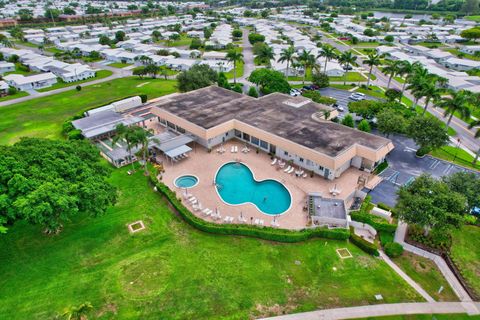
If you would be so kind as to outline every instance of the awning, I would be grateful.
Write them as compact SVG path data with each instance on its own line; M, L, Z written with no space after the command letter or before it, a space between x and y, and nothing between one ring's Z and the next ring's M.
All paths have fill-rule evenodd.
M191 151L192 149L186 145L182 145L182 146L172 149L164 153L169 157L172 158L174 158L180 155Z

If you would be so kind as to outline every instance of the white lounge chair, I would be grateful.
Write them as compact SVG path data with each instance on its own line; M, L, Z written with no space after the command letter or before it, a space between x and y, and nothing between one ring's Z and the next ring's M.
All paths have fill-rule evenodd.
M229 220L229 216L227 216L224 218L224 222L227 222L228 224Z
M203 209L202 205L199 201L198 204L193 206L194 211L198 211Z
M262 226L264 225L264 220L262 219L259 220L259 225L263 225Z
M292 166L290 169L290 170L287 171L288 174L290 174L295 170Z
M231 153L234 153L235 151L235 146L231 146Z
M307 178L308 174L307 176L307 173L305 173L301 176L304 178Z
M237 153L238 151L238 146L234 146L234 153Z
M289 166L283 171L287 173L290 169L293 169L291 168L293 167Z
M271 165L275 165L277 162L277 158L274 158L272 162L271 161Z
M193 197L188 198L188 201L192 203L194 201L196 201L196 197L192 196Z

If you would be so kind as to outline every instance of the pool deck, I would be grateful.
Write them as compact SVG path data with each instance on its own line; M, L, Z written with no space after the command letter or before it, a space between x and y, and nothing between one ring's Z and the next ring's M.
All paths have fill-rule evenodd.
M188 189L188 193L196 197L204 208L219 211L223 219L214 221L211 217L206 217L199 211L194 211L188 203L185 204L194 214L206 220L218 223L224 223L223 218L228 215L235 218L234 223L239 223L238 218L241 212L248 224L257 219L264 219L264 226L270 226L274 217L262 213L252 204L248 203L239 205L228 205L221 200L213 183L217 171L225 162L240 161L249 167L257 180L274 179L284 184L290 192L292 197L292 204L289 210L276 218L280 228L297 229L304 228L308 223L307 212L303 210L307 199L307 194L311 192L320 192L324 197L331 198L329 190L335 186L342 191L336 199L344 199L357 189L358 176L367 175L365 172L352 168L344 172L340 178L330 181L318 176L303 178L297 177L293 174L288 174L276 166L272 166L270 156L266 153L261 151L257 154L252 147L250 153L242 153L241 150L245 145L239 141L233 140L224 145L226 152L221 155L214 150L210 153L202 146L196 145L190 153L188 158L173 164L163 158L165 171L162 177L163 182L180 196L186 191L175 186L174 181L181 175L194 175L199 178L199 182L195 187ZM232 144L238 146L238 153L230 152Z

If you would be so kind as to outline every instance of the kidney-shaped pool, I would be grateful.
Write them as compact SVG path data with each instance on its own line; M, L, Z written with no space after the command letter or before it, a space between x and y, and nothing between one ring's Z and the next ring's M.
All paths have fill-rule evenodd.
M224 164L218 171L215 178L215 182L218 194L225 203L232 205L238 205L246 203L252 203L263 213L269 215L278 215L283 213L289 209L291 204L291 195L287 188L281 183L275 180L269 179L261 181L255 180L252 172L245 164L234 162Z

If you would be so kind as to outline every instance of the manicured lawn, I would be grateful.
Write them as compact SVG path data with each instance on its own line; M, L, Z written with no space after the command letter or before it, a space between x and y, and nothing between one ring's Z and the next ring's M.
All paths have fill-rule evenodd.
M402 84L405 83L405 79L401 77L397 76L393 78L398 82Z
M161 40L158 42L163 43L170 47L175 47L190 46L192 40L193 39L186 36L188 35L184 34L181 34L181 36L179 40L172 41L168 40Z
M359 88L355 91L359 92L375 97L382 99L385 99L385 95L383 90L380 88L376 86L370 86L371 91L363 88Z
M23 97L30 95L26 92L22 91L18 91L13 95L9 95L2 97L0 97L0 102L5 101L6 101ZM1 115L1 110L0 113Z
M68 83L61 81L62 80L57 78L58 82L50 87L37 90L37 91L42 92L44 92L62 88L72 86L76 86L76 85L100 79L105 78L113 74L113 72L109 70L100 70L96 72L96 76L93 78L91 78L79 81Z
M364 82L368 80L364 77L358 72L347 72L346 81L349 82ZM344 77L342 76L340 77L329 77L330 81L334 82L335 81L344 81ZM373 77L375 75L372 75L372 79Z
M453 291L434 262L426 258L412 254L404 251L403 255L393 260L401 269L424 289L431 296L437 301L458 301L458 298ZM444 287L443 291L439 294L438 291L442 285Z
M473 169L480 170L480 159L474 167L473 163L474 157L462 149L451 146L445 146L432 152L431 155L438 158L453 162L459 165Z
M415 45L418 45L423 46L429 48L438 48L440 47L444 45L441 43L437 43L433 42L435 43L427 42L420 42Z
M115 62L115 63L108 64L108 66L116 68L122 68L127 67L132 65L133 64L119 62Z
M216 236L200 232L188 226L169 210L158 194L154 193L141 171L129 177L126 168L114 170L111 180L119 189L119 202L103 216L97 218L79 217L67 225L59 236L42 235L41 228L19 223L0 238L0 297L0 319L51 319L66 307L88 301L93 304L94 310L89 318L120 319L244 319L325 308L379 303L374 298L374 294L382 294L384 303L423 300L382 261L366 254L348 242L319 239L296 244L282 244L235 236ZM134 235L128 233L126 224L140 219L145 222L147 229ZM354 258L341 260L335 251L339 248L347 248Z
M466 16L465 19L477 22L480 22L480 15L473 15L469 16Z
M138 77L128 77L85 87L79 92L74 89L66 92L11 105L0 108L0 144L8 144L18 140L22 136L30 136L52 138L58 138L61 134L61 128L65 119L84 110L97 106L105 104L112 100L138 94L146 94L149 99L174 92L175 90L176 81L171 80L169 81L157 79L140 80ZM145 83L145 85L138 87L138 85Z
M351 46L353 46L358 49L358 47L366 47L375 48L379 46L380 44L377 42L359 42L355 44L354 44L350 41L343 41L346 43Z
M244 66L245 65L241 62L237 62L236 69L236 75L237 79L242 76L243 76ZM225 74L228 80L229 79L233 79L234 77L234 71L232 70L226 73Z
M339 84L330 84L330 86L328 87L330 87L343 90L349 90L355 87L355 86Z
M476 56L469 54L464 53L459 51L458 49L454 48L445 49L445 51L447 51L458 57L462 57L466 59L477 61L480 61L480 56Z
M460 270L463 276L473 290L479 295L480 295L480 239L480 228L476 226L469 226L465 225L459 230L454 230L452 234L452 243L450 256Z
M7 72L3 75L16 74L20 74L26 76L37 74L38 74L38 72L30 71L25 70L28 69L20 63L18 62L16 63L15 64L15 71Z

